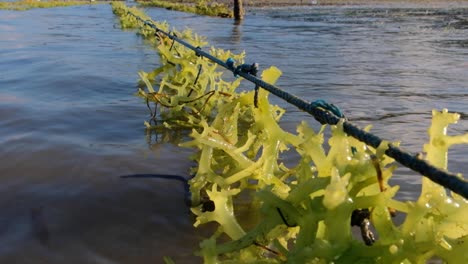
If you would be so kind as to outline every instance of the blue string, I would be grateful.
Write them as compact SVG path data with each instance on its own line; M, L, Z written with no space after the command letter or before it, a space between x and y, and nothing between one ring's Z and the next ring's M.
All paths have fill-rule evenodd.
M235 62L233 58L228 58L226 61L226 65L227 65L229 69L234 70L235 70L234 64Z
M320 99L310 103L311 107L315 107L313 108L319 107L325 110L332 112L332 113L340 118L345 118L345 117L341 110L336 106L332 104L330 104L325 101L321 99Z

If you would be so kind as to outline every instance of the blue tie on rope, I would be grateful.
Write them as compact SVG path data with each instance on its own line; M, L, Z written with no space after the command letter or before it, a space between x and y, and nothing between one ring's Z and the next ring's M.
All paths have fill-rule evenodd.
M340 118L345 118L345 117L341 110L336 106L332 104L330 104L325 101L321 99L320 99L310 103L310 106L314 108L319 107L325 110L332 112L332 113Z
M132 15L138 20L151 27L160 33L192 50L199 56L204 57L217 64L233 72L236 77L240 76L256 85L256 89L260 87L288 102L300 109L310 114L319 122L323 124L336 125L344 116L342 112L335 106L319 100L312 103L306 101L258 78L252 73L253 65L256 65L258 71L258 64L246 64L234 68L234 59L229 59L225 62L205 51L196 47L172 34L164 31L154 25L151 21L147 21L129 11L127 12ZM420 159L396 146L389 144L385 154L393 158L401 164L417 172L435 182L468 199L468 182L454 174L437 168L433 166L424 160ZM349 135L372 147L377 148L384 140L360 128L345 120L343 123L343 129Z
M228 68L232 71L236 70L235 69L234 64L235 62L233 58L229 58L226 60L226 64Z
M225 63L230 70L233 71L235 77L238 77L241 72L243 73L250 74L254 76L257 76L258 71L258 67L259 67L258 63L248 64L242 64L236 67L234 65L235 62L234 59L230 58L228 58Z
M226 62L227 67L232 71L233 71L235 77L237 78L241 72L243 73L252 75L256 77L257 75L259 66L258 63L248 64L242 64L236 67L234 67L234 63L235 63L234 59L230 58L228 58ZM254 104L255 108L259 107L258 106L258 97L259 85L255 83Z

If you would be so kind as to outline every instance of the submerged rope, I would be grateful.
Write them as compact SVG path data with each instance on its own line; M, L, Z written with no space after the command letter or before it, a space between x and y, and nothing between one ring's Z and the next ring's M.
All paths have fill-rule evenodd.
M170 33L163 31L155 25L149 20L145 20L129 11L127 12L156 31L156 34L162 34L169 38L194 51L197 56L204 57L221 66L233 72L234 75L242 77L247 80L277 96L300 109L312 115L320 124L337 125L343 118L343 128L346 133L364 143L376 149L384 141L377 136L365 131L346 120L342 112L337 107L322 100L320 100L310 103L273 85L262 80L255 76L258 66L256 63L250 65L246 64L235 67L234 60L230 59L225 62L207 52L203 51L200 47L195 47L187 42ZM468 182L454 174L440 169L392 144L389 144L385 154L394 159L402 165L411 169L430 179L434 182L468 199ZM255 68L255 74L253 74L252 68Z

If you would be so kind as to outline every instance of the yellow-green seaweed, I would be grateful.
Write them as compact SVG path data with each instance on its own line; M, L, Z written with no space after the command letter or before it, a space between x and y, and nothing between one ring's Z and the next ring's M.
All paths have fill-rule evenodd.
M48 1L28 0L19 0L21 1L0 2L0 9L14 10L18 11L22 11L37 8L46 8L61 7L81 5L86 5L95 4L99 2L80 0L82 1L60 1L52 0Z
M392 159L384 155L389 142L383 142L376 150L344 134L342 123L315 131L305 122L298 124L296 133L287 132L278 125L285 110L268 102L269 92L259 90L258 107L253 104L253 91L242 91L240 78L231 82L223 80L223 71L214 64L179 45L172 47L172 40L162 36L153 42L160 56L161 66L152 72L139 74L145 88L138 93L146 102L155 103L161 110L158 116L166 127L192 127L191 140L180 145L199 149L195 157L198 167L193 170L194 177L189 181L193 204L192 211L197 217L195 227L214 221L218 227L212 236L202 241L198 254L207 263L424 263L433 258L438 258L447 263L468 263L468 207L466 199L445 192L444 188L424 178L420 197L414 201L400 201L394 198L400 186L389 186L388 182L397 166ZM458 121L459 115L443 110L433 112L433 122L429 130L429 142L424 148L427 161L441 168L447 168L447 149L453 144L468 143L468 135L451 137L447 135L447 126ZM350 219L354 210L368 208L378 239L372 246L367 246L351 232ZM252 207L260 214L246 227L239 220L237 203L243 194L251 194ZM121 15L122 27L139 29L142 36L152 38L151 34L142 34L143 23L129 16L127 7L122 4L113 4L114 12ZM189 31L176 34L196 46L207 47L203 39ZM227 51L211 48L210 53L224 60L232 56L240 65L245 54L235 55ZM262 71L262 79L273 84L282 73L274 66ZM280 162L286 151L296 151L300 157L295 165L288 167ZM401 223L393 222L389 207L407 215ZM381 170L385 190L380 190L376 166ZM209 198L215 206L208 210L203 205ZM325 140L325 129L330 129L331 137ZM154 22L166 30L170 26ZM159 126L148 124L149 128Z
M229 7L222 3L218 3L215 1L198 0L191 3L179 3L171 1L157 0L153 0L149 1L137 1L141 6L148 7L158 7L173 10L201 15L231 18L233 17L232 11L229 8Z

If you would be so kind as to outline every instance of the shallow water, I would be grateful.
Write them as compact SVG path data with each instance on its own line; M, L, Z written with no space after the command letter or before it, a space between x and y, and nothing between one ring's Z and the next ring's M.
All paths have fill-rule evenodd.
M133 32L120 30L108 4L27 11L23 12L0 11L0 263L161 263L161 256L171 256L178 263L194 263L193 252L204 232L192 228L193 221L184 202L184 188L180 182L163 179L123 179L118 176L139 173L186 175L192 163L187 159L192 151L167 143L148 142L143 125L149 114L146 106L134 96L138 70L152 70L158 63L155 52ZM388 140L400 140L404 148L413 152L421 152L433 107L462 113L462 120L449 131L458 134L468 131L468 74L468 9L441 5L436 8L412 6L279 8L251 10L242 25L235 25L231 20L203 17L160 9L148 9L148 13L156 20L166 20L179 30L189 26L216 47L247 52L247 62L259 62L263 68L274 64L284 71L278 85L307 100L324 99L340 107L350 120L362 126L372 124L374 133ZM418 192L419 175L401 169L394 182L402 187L400 197L404 199L414 198ZM276 99L272 100L289 110L283 121L284 126L292 131L300 120L308 120L317 128L317 123L303 113ZM464 161L468 150L466 146L459 146L450 151L450 171L467 173L468 166ZM246 82L244 89L252 89Z

